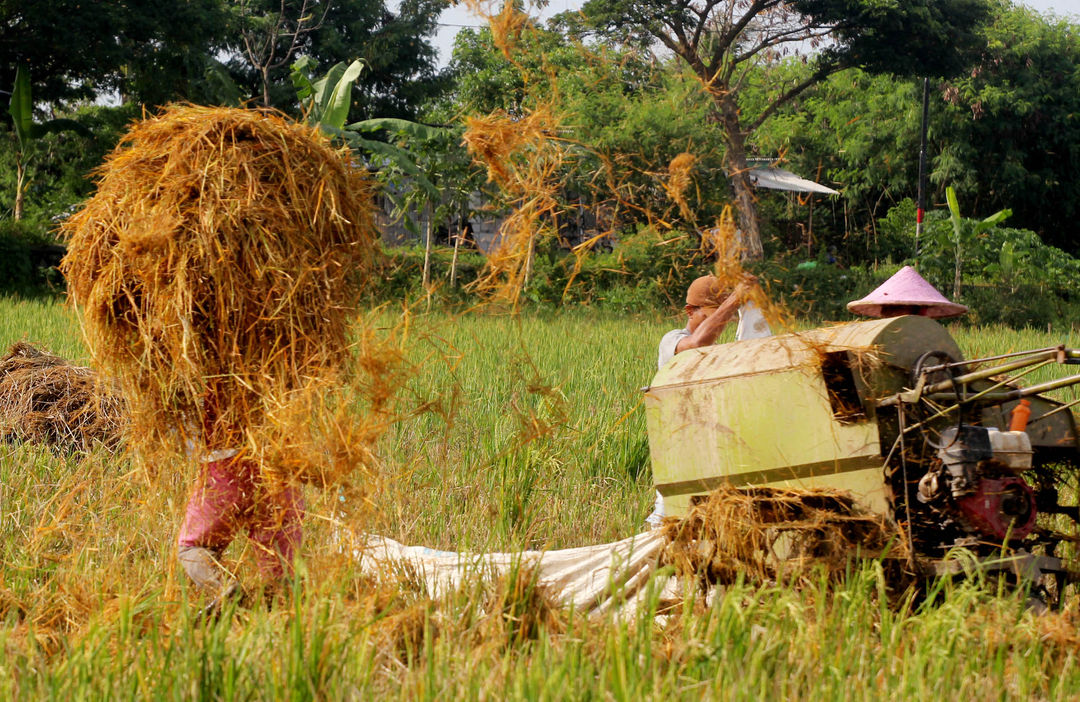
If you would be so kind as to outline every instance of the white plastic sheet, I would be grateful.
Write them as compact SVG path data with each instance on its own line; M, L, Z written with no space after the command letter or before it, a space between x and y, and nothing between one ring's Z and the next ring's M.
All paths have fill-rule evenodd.
M417 546L407 546L382 536L364 535L355 539L352 552L364 572L377 576L395 568L404 567L421 578L432 596L438 597L458 588L469 579L504 575L522 567L535 569L538 585L544 586L558 601L579 611L594 613L633 610L647 591L647 585L656 572L660 556L666 543L660 530L652 530L613 543L559 550L485 553L448 552ZM673 596L678 588L675 577L666 577L657 587L663 587L662 595Z

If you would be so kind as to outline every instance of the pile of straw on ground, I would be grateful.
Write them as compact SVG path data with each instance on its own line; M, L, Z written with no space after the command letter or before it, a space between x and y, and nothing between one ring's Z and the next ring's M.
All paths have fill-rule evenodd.
M731 584L741 575L748 581L760 583L796 579L822 567L833 576L843 575L853 557L878 557L895 541L895 532L879 515L867 514L857 507L849 493L826 488L801 490L767 487L738 488L726 486L714 490L703 503L694 506L686 517L665 527L670 543L665 552L664 561L673 565L680 574L700 578L711 584Z
M90 368L74 366L62 358L45 352L26 342L17 342L0 361L0 437L5 442L25 442L38 443L66 451L85 451L98 444L114 450L120 443L126 416L124 404L120 397L102 384Z
M133 439L142 455L180 451L192 440L210 450L238 448L266 469L317 477L351 466L312 465L310 459L280 460L283 453L301 456L332 455L351 463L364 446L324 452L303 445L319 421L321 390L335 385L350 357L346 334L358 290L374 252L372 187L364 172L315 128L291 122L274 112L179 105L134 125L98 172L98 192L62 226L70 245L62 266L96 366L118 382L131 407ZM325 439L337 433L328 421L318 433Z

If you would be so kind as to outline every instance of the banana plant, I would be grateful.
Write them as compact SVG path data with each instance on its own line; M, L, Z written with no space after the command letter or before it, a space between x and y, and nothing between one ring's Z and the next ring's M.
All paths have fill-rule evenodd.
M330 133L340 132L345 124L351 103L351 92L353 85L363 70L364 62L358 59L347 65L343 62L336 64L323 77L313 80L311 74L317 62L309 56L303 56L292 64L291 78L304 111L306 121L313 126L318 126Z
M1009 209L1003 209L978 222L965 222L961 216L957 198L953 187L949 186L946 190L946 195L953 231L954 259L954 279L952 295L952 299L956 300L960 299L962 265L964 252L974 247L984 233L1009 217L1013 212Z
M320 78L313 77L316 61L304 55L292 64L291 78L308 123L339 139L358 152L379 172L384 182L394 182L403 187L385 188L384 193L394 205L395 215L401 217L406 227L415 234L420 235L419 227L409 214L413 208L435 210L441 198L441 193L432 176L418 164L420 158L398 144L405 142L420 144L434 140L447 130L401 119L379 118L346 124L351 103L351 92L365 65L360 59L348 64L342 62L333 66ZM380 133L391 137L385 141L374 137Z
M33 117L33 105L29 72L25 66L19 65L16 70L16 77L9 104L9 113L12 119L17 142L16 161L16 187L13 217L16 221L22 219L25 193L27 186L27 166L32 154L32 144L46 134L67 131L75 131L85 136L90 136L90 132L83 124L71 119L55 119L40 123L35 123Z

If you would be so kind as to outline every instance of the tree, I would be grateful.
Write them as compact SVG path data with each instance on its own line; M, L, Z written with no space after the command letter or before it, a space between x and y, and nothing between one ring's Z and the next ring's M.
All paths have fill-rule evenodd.
M398 0L390 11L383 0L339 0L332 3L321 27L311 35L311 53L323 65L360 58L366 66L353 92L350 120L394 117L411 120L417 119L423 103L449 89L449 78L437 69L438 55L432 41L437 30L439 16L451 0Z
M17 140L16 163L16 181L13 214L13 219L17 221L22 218L26 178L26 170L27 162L30 157L32 144L38 139L46 134L69 130L89 134L84 126L71 119L54 119L40 124L34 121L29 72L24 66L18 66L14 87L9 104L9 113L12 119Z
M446 82L436 69L437 54L430 42L437 28L437 18L449 0L401 0L391 12L385 0L227 0L234 8L237 26L229 43L233 53L230 65L250 90L259 96L262 103L287 111L293 108L295 95L290 80L291 66L296 57L306 56L322 67L360 59L366 67L351 91L349 118L354 121L376 117L415 118L423 101L445 89Z
M17 64L27 65L36 77L35 97L46 104L73 99L90 99L112 91L149 104L158 104L170 99L190 98L205 69L205 63L221 45L229 25L222 0L189 0L164 4L158 0L103 0L95 3L82 0L3 0L0 9L0 89L7 90L14 82Z
M714 127L707 122L708 101L682 66L670 61L654 62L649 55L636 49L596 44L587 47L572 44L560 30L537 28L520 36L511 61L495 46L490 29L459 31L450 67L455 77L454 87L436 111L437 119L449 120L460 114L487 114L499 111L518 117L545 104L563 114L561 136L574 143L573 157L564 162L566 188L572 200L582 196L591 211L603 210L611 226L635 225L644 217L675 223L679 215L662 185L672 160L685 151L697 156L694 172L699 188L689 194L697 220L707 221L719 213L723 204L711 195L724 187L720 159L722 145ZM686 221L692 229L698 222Z
M591 0L583 6L584 21L580 31L593 31L643 46L661 45L689 67L711 96L717 121L726 143L725 165L731 182L746 257L761 258L762 250L758 220L747 164L747 138L766 120L788 102L832 74L853 66L902 74L951 75L963 65L962 56L978 44L977 30L988 14L984 0L906 0L900 3L869 0ZM757 75L754 69L773 64L790 53L815 50L804 59L813 66L810 74L797 81L770 85L767 98L755 110L744 110L739 101L740 94Z
M263 107L271 106L271 76L283 68L291 65L293 57L307 42L307 36L320 27L330 7L329 3L318 3L314 0L236 0L241 53L258 77Z
M945 101L948 141L934 160L932 176L940 184L954 184L958 192L979 209L1012 208L1014 225L1036 230L1047 243L1077 254L1080 245L1069 227L1061 226L1080 217L1080 72L1080 40L1077 23L1045 18L1023 7L1005 8L985 30L984 48L973 68L962 77L939 87Z
M914 254L909 240L879 239L875 221L904 199L916 197L921 111L921 80L869 73L856 69L835 74L788 102L754 132L750 144L760 154L783 155L784 167L840 190L839 207L815 216L815 232L832 237L818 240L849 262L893 257L894 261ZM949 136L938 101L931 106L930 154L938 153ZM780 70L790 71L792 82L809 73L812 67L791 59ZM741 104L756 104L755 91L746 91ZM867 232L868 238L849 236L852 232Z

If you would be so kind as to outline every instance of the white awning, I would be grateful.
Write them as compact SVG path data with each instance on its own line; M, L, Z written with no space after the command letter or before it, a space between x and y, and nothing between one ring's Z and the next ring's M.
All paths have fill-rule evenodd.
M750 180L757 187L789 191L837 195L841 193L818 183L802 178L791 172L780 168L752 168L749 173Z

